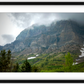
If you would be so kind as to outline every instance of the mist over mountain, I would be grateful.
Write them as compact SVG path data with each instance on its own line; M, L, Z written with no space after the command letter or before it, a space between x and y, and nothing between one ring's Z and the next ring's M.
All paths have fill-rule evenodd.
M38 53L43 53L58 52L63 52L72 51L79 50L82 45L83 45L84 37L84 26L80 24L73 20L62 20L58 21L53 21L49 26L41 25L32 25L31 28L27 28L25 29L17 36L15 41L10 44L6 44L6 45L2 47L1 45L0 50L4 49L9 50L9 49L13 52L20 52L20 54Z

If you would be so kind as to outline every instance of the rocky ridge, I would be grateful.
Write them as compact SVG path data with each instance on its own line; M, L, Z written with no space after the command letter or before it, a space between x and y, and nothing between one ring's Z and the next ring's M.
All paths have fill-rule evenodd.
M8 44L2 47L0 47L0 49L4 49L6 50L10 49L13 52L20 52L20 54L36 53L43 53L58 52L63 52L72 51L72 52L76 50L79 50L83 44L84 38L84 26L79 25L77 22L70 20L63 20L56 22L51 22L53 23L48 26L42 25L39 26L37 25L30 26L33 28L28 29L28 28L22 31L17 37L15 41L10 44Z

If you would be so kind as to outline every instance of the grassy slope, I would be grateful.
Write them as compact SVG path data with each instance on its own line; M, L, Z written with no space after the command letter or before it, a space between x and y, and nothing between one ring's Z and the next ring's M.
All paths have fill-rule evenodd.
M60 54L40 54L37 58L29 60L28 60L31 65L33 66L34 65L38 67L41 71L55 71L57 69L62 67L64 63L65 57L64 59L64 54L62 53L58 53ZM20 55L22 56L16 56L17 60L16 58L15 62L19 62L17 63L22 64L26 58L30 57L35 56L33 53L32 55L24 56Z
M67 72L68 71L64 70L63 66L65 65L65 53L57 53L59 54L53 53L55 54L51 53L49 54L40 54L37 58L28 60L31 65L34 66L34 65L38 67L38 69L42 72L65 72L63 71ZM80 63L80 64L72 66L73 68L72 72L84 72L84 63ZM26 58L31 57L36 55L32 54L30 55L26 56L28 55L22 56L16 56L17 60L16 58L15 62L19 62L17 63L22 64ZM77 58L78 56L79 55L72 54L71 57L72 55L73 59Z

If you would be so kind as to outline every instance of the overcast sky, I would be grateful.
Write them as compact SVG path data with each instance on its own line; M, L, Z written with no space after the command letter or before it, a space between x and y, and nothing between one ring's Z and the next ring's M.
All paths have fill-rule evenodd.
M0 45L4 45L8 43L10 43L14 41L16 39L17 35L19 35L20 32L26 28L31 28L28 26L34 25L32 24L37 24L42 25L40 24L48 25L53 21L63 20L70 19L75 20L80 23L83 24L84 24L84 13L0 13Z

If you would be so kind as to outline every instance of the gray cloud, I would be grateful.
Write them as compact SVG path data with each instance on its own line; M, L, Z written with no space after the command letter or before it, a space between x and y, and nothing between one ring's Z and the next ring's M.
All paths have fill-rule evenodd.
M49 24L56 19L58 20L58 18L56 14L52 13L11 13L10 16L11 17L13 22L16 23L19 27L28 28L26 27L30 26L34 24L37 24L42 25L40 24L48 25Z
M3 35L2 34L2 38L8 43L12 42L13 40L14 42L14 36L10 35L5 35L7 34Z
M14 17L12 18L13 22L15 22L18 26L19 27L28 28L26 27L33 25L31 24L36 24L43 25L41 24L48 25L53 21L56 20L54 21L62 20L71 19L76 21L82 24L84 24L84 13L12 13L11 12L10 17Z
M69 19L77 21L79 24L84 24L84 13L59 13L58 16L59 17L62 19Z

